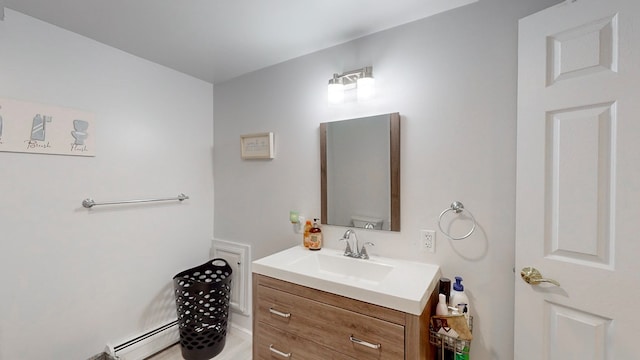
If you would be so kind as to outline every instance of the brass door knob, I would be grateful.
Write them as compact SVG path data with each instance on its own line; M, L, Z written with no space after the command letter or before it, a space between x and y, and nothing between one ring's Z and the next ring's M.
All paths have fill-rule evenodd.
M523 280L527 283L531 285L538 285L543 282L550 283L560 287L560 283L558 281L551 279L543 278L540 272L536 269L532 267L526 267L521 270L521 276Z

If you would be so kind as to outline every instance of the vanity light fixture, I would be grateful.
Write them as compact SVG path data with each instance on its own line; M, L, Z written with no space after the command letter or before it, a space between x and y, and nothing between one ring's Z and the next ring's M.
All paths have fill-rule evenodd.
M346 90L357 89L357 97L358 101L366 100L372 97L374 93L374 79L372 73L372 66L368 66L363 68L346 72L342 74L334 73L328 84L328 98L329 102L334 104L343 102L344 100Z
M328 101L333 104L343 103L344 99L344 86L343 81L338 74L334 74L333 78L329 80L328 87Z

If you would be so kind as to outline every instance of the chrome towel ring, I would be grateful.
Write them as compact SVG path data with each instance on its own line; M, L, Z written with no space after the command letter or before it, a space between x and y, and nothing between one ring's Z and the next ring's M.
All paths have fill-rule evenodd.
M465 209L463 204L458 201L454 201L450 206L450 207L441 212L438 221L438 226L441 232L451 240L460 240L464 239L468 237L475 231L476 225L476 221L473 215L469 210ZM462 211L466 211L473 221L473 225L471 229L467 234L460 237L453 237L442 228L441 223L442 218L448 211L452 211L459 215Z

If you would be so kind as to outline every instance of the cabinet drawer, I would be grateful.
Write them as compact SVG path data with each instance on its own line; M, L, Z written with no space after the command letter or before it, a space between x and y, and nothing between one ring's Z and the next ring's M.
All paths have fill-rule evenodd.
M258 323L258 333L255 346L257 358L253 360L288 360L356 360L356 359L339 353L308 340L275 328L263 323Z
M285 332L296 334L300 337L322 345L357 359L386 359L395 360L404 358L404 326L399 325L305 298L263 286L257 286L258 297L257 311L254 315L256 321L270 325Z

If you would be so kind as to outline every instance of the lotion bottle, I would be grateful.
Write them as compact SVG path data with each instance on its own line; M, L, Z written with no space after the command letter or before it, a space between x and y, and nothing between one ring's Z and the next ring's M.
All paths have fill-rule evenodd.
M439 295L439 301L436 307L436 315L440 315L443 316L448 315L448 308L446 300L446 295L441 293Z

